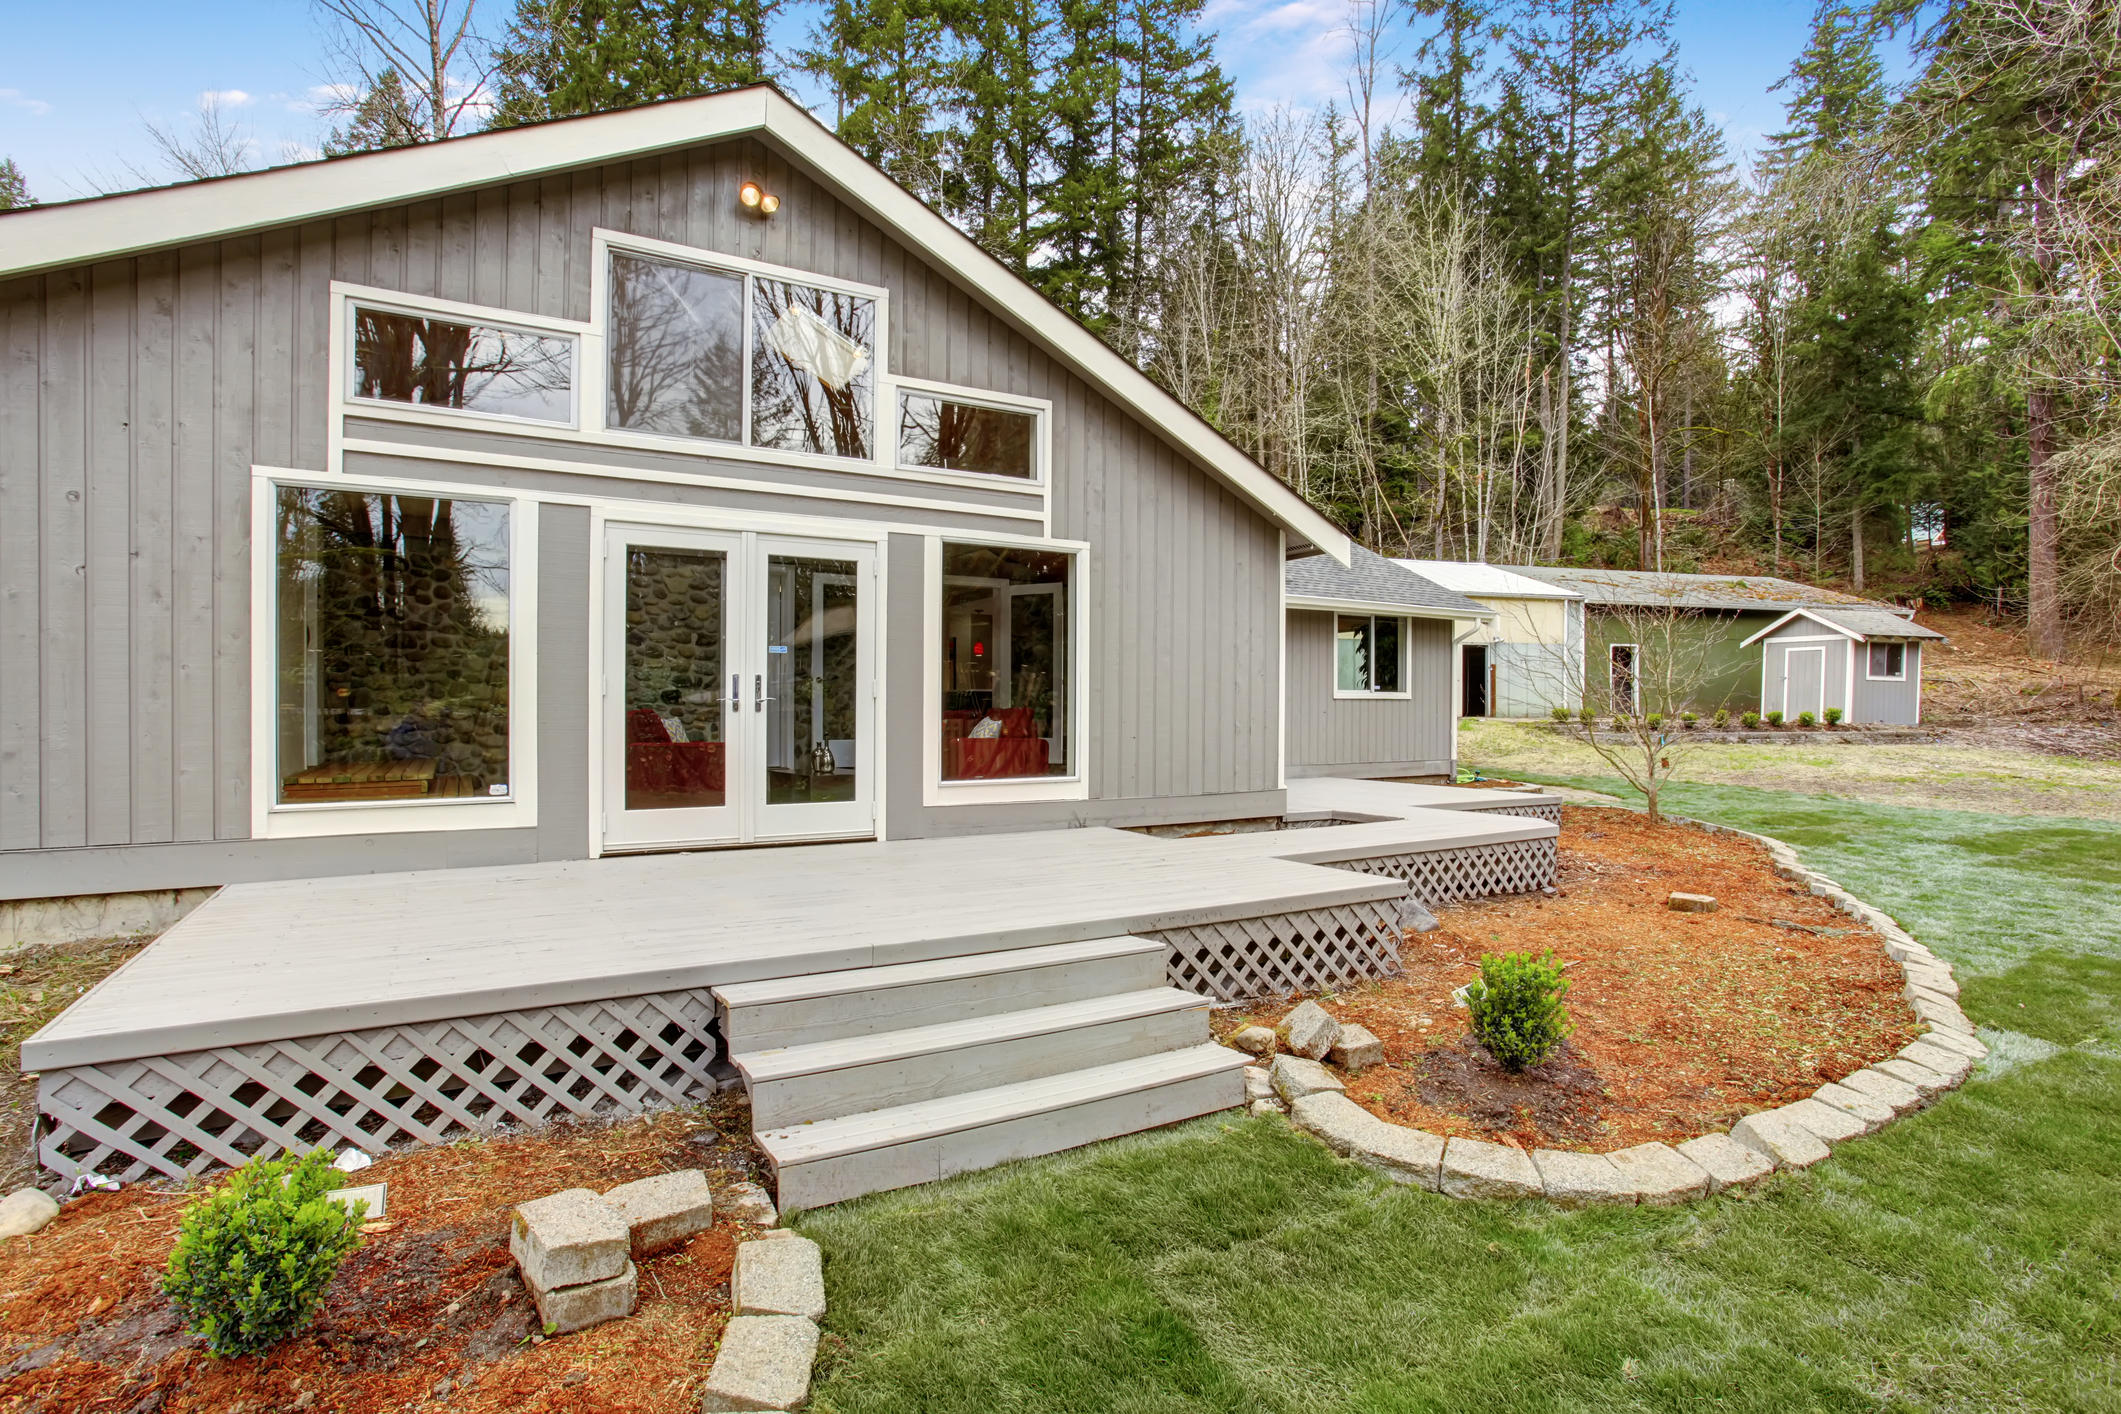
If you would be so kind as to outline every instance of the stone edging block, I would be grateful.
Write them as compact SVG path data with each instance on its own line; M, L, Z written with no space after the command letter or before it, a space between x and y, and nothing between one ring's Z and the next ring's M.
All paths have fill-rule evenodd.
M1728 1134L1712 1132L1671 1147L1654 1142L1604 1155L1542 1149L1533 1155L1508 1145L1437 1135L1382 1120L1346 1097L1344 1084L1317 1060L1277 1054L1264 1085L1248 1071L1248 1093L1255 1115L1287 1103L1290 1122L1322 1139L1330 1148L1393 1179L1461 1198L1543 1198L1562 1206L1678 1203L1755 1181L1779 1168L1803 1168L1826 1159L1834 1146L1868 1134L1963 1082L1988 1049L1958 1005L1959 988L1948 964L1910 936L1884 912L1854 897L1829 877L1803 867L1794 848L1772 837L1682 817L1665 817L1677 823L1751 840L1765 847L1779 872L1869 926L1904 974L1904 996L1927 1032L1896 1055L1819 1088L1810 1098L1740 1119ZM1291 1035L1324 1054L1342 1030L1324 1010L1306 1001ZM1250 1092L1271 1087L1279 1102Z
M701 1411L788 1411L802 1408L808 1402L811 1372L820 1338L819 1325L827 1311L820 1246L791 1231L779 1230L737 1245L731 1283L732 1316L724 1332L702 1393Z

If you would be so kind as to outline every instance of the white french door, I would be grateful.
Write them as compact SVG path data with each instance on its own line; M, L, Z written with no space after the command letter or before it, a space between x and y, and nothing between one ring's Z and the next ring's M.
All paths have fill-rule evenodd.
M606 526L604 662L602 666L603 844L610 850L865 836L874 833L875 645L874 545L869 542L612 523Z

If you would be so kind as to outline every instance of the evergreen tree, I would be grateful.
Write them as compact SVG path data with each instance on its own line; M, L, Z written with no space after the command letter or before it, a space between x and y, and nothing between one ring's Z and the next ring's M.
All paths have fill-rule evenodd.
M1493 21L1499 6L1477 0L1413 0L1411 17L1437 21L1417 49L1417 62L1428 66L1401 73L1402 83L1415 97L1414 122L1416 154L1412 167L1421 182L1443 184L1459 194L1476 191L1483 185L1486 144L1493 113L1479 98L1488 43L1507 33Z
M500 77L490 127L505 127L554 117L616 109L664 99L686 97L773 80L777 72L766 31L784 0L734 0L724 4L699 0L518 0L515 16L495 58Z
M943 135L938 126L941 110L949 100L950 71L944 51L948 33L938 0L831 0L811 39L811 47L797 55L801 68L823 80L831 94L835 129L842 139L913 192L932 203L940 199Z
M26 179L12 158L0 159L0 211L16 209L30 206L35 204L27 185Z
M1053 123L1052 64L1057 37L1057 15L1041 0L949 0L948 16L959 45L951 76L954 94L948 161L943 186L943 208L994 257L1028 279L1044 238L1044 200L1048 185Z
M334 156L411 145L428 139L423 120L395 69L385 67L351 111L351 120L345 128L334 129L321 146L324 156Z

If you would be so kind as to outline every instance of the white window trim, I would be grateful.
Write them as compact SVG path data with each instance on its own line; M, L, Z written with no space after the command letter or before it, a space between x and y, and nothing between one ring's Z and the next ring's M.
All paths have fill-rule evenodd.
M1050 476L1052 401L923 379L896 377L888 379L890 416L890 458L896 472L948 478L952 484L990 488L996 487L1043 488ZM907 466L898 460L901 419L900 393L929 396L957 403L1031 415L1035 418L1032 477L1016 478L991 473L950 471L946 469Z
M532 828L537 824L537 721L536 684L538 500L532 495L496 487L447 485L391 478L357 478L253 465L251 493L251 761L252 839L269 839ZM506 503L510 506L509 795L506 799L471 798L410 803L344 802L287 805L277 802L277 561L265 528L275 523L274 489L280 485L382 494L448 497Z
M1343 609L1334 612L1332 623L1334 648L1329 657L1329 672L1333 698L1337 700L1390 701L1412 700L1412 692L1409 671L1410 639L1410 616L1406 614ZM1373 690L1345 690L1338 686L1338 620L1340 616L1365 617L1373 620L1388 618L1397 620L1401 626L1399 637L1399 680L1406 685L1402 691L1388 692Z
M1864 643L1865 669L1866 681L1883 682L1904 682L1908 680L1907 664L1909 643L1895 640L1902 649L1901 671L1897 674L1878 674L1870 671L1870 658L1869 649L1873 647L1890 647L1891 643Z
M329 319L330 369L337 405L342 415L377 416L441 427L480 426L497 430L543 434L579 432L583 417L583 385L589 326L576 322L332 281ZM510 414L359 398L352 393L354 321L351 316L354 305L418 317L440 317L457 322L567 338L573 346L568 421L549 421Z
M1087 627L1088 542L1004 536L981 532L954 532L925 538L921 608L923 619L923 802L928 806L1088 800L1087 732L1083 729L1088 708ZM1068 649L1071 679L1068 751L1073 770L1069 776L1019 777L977 781L943 781L940 727L941 711L943 543L1015 546L1069 553L1071 560Z

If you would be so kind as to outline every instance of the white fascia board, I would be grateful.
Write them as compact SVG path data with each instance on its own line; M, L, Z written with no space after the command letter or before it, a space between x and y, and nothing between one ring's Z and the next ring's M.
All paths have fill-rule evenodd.
M1487 622L1499 617L1492 611L1475 615L1455 610L1376 601L1291 595L1284 598L1287 609L1358 613L1385 616L1430 619L1458 622Z
M756 87L725 93L106 197L28 209L0 216L0 280L410 201L764 131L808 169L837 187L911 248L929 257L1029 337L1048 348L1185 454L1218 475L1265 516L1346 566L1351 559L1350 540L1331 521L931 209L855 153L806 111L771 88Z
M1863 635L1821 618L1803 609L1794 609L1742 642L1740 647L1749 647L1772 635L1794 620L1802 618L1846 639L1862 641Z

